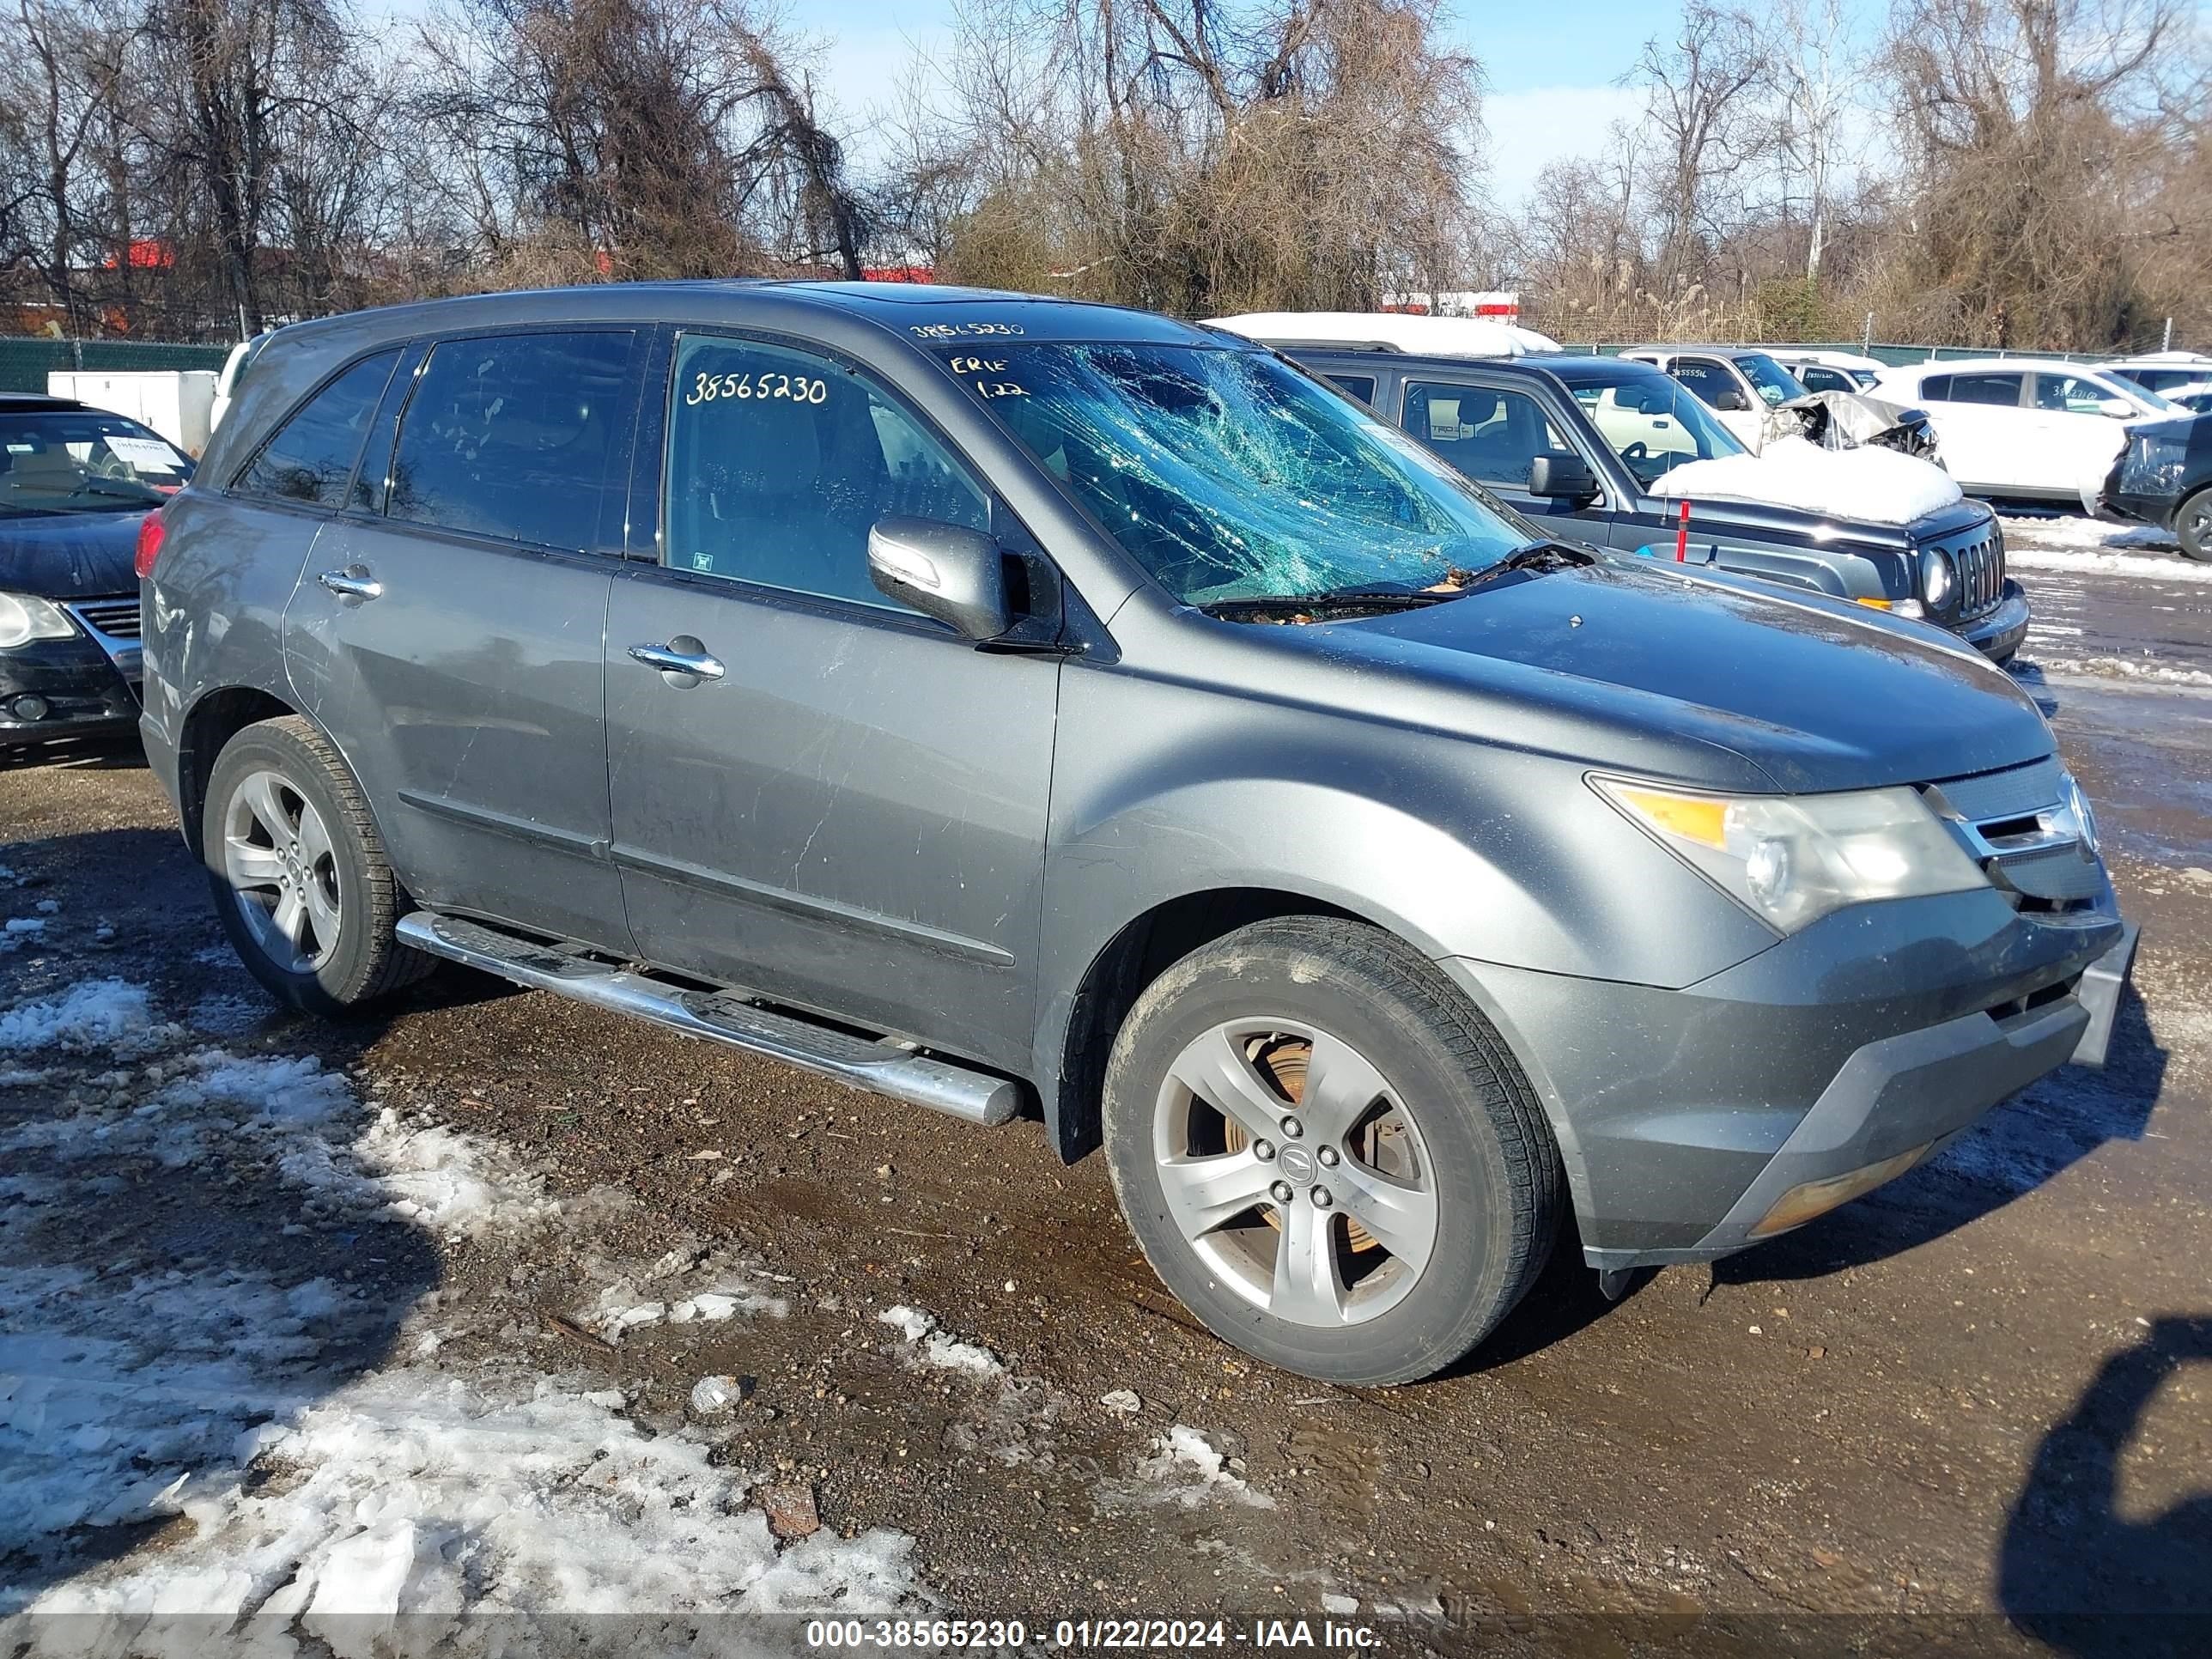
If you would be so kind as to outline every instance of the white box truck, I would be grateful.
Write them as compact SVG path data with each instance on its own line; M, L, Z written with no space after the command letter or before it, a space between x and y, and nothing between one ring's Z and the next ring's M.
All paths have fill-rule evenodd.
M48 374L48 393L127 416L153 428L187 454L197 458L208 442L217 374L204 370L135 371L55 370Z

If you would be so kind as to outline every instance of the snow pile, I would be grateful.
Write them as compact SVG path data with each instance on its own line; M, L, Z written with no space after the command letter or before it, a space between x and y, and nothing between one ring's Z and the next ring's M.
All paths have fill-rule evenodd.
M1657 495L1676 498L1739 501L1791 507L1826 516L1900 526L1960 502L1962 492L1947 472L1926 461L1875 446L1831 452L1797 436L1770 441L1759 455L1736 455L1692 462L1669 469L1650 488Z
M998 1357L982 1346L959 1340L939 1328L935 1317L924 1310L902 1304L884 1310L877 1316L878 1322L896 1328L908 1349L903 1360L909 1369L933 1369L961 1373L983 1381L1002 1378L1006 1368Z
M292 1626L346 1656L387 1648L403 1617L408 1649L423 1652L442 1639L494 1632L464 1626L460 1613L515 1612L538 1615L672 1614L711 1611L880 1613L914 1604L910 1540L881 1529L848 1541L829 1533L781 1547L762 1511L743 1508L749 1477L711 1464L705 1446L677 1436L648 1437L596 1400L544 1382L526 1399L496 1400L458 1379L404 1370L367 1377L328 1401L239 1437L234 1456L298 1473L252 1491L235 1482L175 1501L198 1532L118 1575L93 1575L51 1589L33 1605L40 1614L102 1615L134 1647L148 1645L141 1621L186 1615L204 1638L208 1614L277 1650L292 1650Z
M347 1079L309 1058L197 1050L103 1072L102 1042L188 1041L180 1027L155 1025L143 988L107 981L8 1014L9 1046L49 1051L52 1092L15 1115L0 1152L0 1457L9 1501L0 1507L0 1653L334 1652L495 1651L516 1626L472 1617L488 1611L531 1614L547 1647L590 1647L586 1615L830 1610L856 1615L923 1608L906 1538L888 1531L781 1543L749 1499L750 1474L712 1462L708 1437L634 1426L619 1393L538 1374L532 1351L517 1344L461 1376L437 1363L447 1339L482 1328L483 1313L431 1292L440 1267L423 1235L577 1226L589 1203L562 1210L504 1149L358 1098ZM695 1317L738 1311L750 1291L690 1292ZM137 1534L85 1536L84 1528L161 1526L159 1544L103 1559ZM719 1272L695 1253L684 1271Z
M1107 1508L1148 1507L1170 1504L1188 1510L1222 1499L1258 1509L1274 1509L1273 1498L1253 1490L1228 1465L1228 1459L1197 1430L1178 1422L1155 1440L1151 1454L1138 1463L1136 1482L1124 1483L1102 1495Z
M63 995L26 1003L0 1014L0 1051L54 1048L74 1052L118 1047L148 1031L153 1024L145 988L111 978L82 982Z
M2176 544L2172 532L2150 524L2122 525L2095 519L2070 515L2041 517L2006 516L2002 523L2008 549L2172 549Z
M2130 658L2111 655L2081 658L2053 655L2038 649L2032 660L2046 675L2087 676L2141 684L2212 688L2212 672L2179 666L2151 657Z

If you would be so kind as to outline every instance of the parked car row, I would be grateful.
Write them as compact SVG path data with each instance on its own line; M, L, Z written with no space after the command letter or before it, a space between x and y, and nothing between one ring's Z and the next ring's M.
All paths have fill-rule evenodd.
M1899 612L1952 613L1927 574L1996 536L1982 506L1894 531L1843 524L1837 558L1808 557L1808 520L1698 504L1694 538L1741 551L1679 562L1680 518L1654 495L1669 472L1750 460L1705 409L1654 366L1547 355L1505 363L1309 349L1310 370L1234 335L1115 308L943 288L702 282L473 297L297 325L260 346L191 483L146 520L137 553L146 625L143 741L240 957L276 997L325 1012L373 1004L441 957L990 1126L1033 1115L1066 1158L1102 1147L1128 1224L1165 1284L1216 1333L1273 1364L1346 1384L1408 1381L1455 1361L1528 1291L1569 1217L1609 1291L1640 1265L1714 1259L1794 1228L1928 1158L1993 1104L2071 1057L2100 1060L2130 950L2087 806L2033 702L1978 655Z

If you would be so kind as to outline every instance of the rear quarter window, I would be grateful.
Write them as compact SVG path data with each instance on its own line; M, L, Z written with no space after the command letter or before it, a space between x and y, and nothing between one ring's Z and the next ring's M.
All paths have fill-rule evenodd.
M400 354L396 348L360 361L335 377L293 412L234 480L233 488L245 493L325 507L339 505L357 459L372 416Z

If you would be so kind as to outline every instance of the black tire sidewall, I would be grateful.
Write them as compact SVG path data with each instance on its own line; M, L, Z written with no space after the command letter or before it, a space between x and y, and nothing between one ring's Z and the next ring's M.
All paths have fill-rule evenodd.
M2202 489L2183 503L2175 518L2178 538L2184 556L2200 562L2212 562L2212 488ZM2191 514L2198 515L2197 523L2205 527L2193 536L2181 528L2189 524Z
M1483 1094L1502 1081L1473 1075L1413 1006L1357 969L1332 963L1326 978L1310 975L1313 952L1262 948L1241 953L1233 972L1204 951L1169 970L1139 1003L1117 1040L1103 1104L1106 1152L1124 1215L1164 1284L1213 1330L1259 1358L1299 1374L1352 1385L1411 1381L1450 1364L1481 1340L1519 1295L1524 1249L1516 1249L1516 1226L1526 1229L1507 1157ZM1217 1024L1248 1018L1312 1024L1348 1042L1376 1066L1413 1115L1428 1153L1440 1206L1437 1244L1418 1283L1395 1307L1370 1320L1326 1331L1276 1320L1221 1280L1189 1246L1168 1213L1152 1151L1154 1111L1167 1069L1188 1043Z
M371 860L350 813L332 786L325 758L290 733L264 726L246 728L224 747L211 771L204 801L201 830L204 858L219 920L243 964L266 988L296 1008L326 1015L341 1014L362 997L374 978L380 962L373 904ZM264 769L276 772L313 806L325 827L339 870L340 939L319 970L297 974L269 959L239 909L239 900L223 870L224 819L232 794L246 775Z

